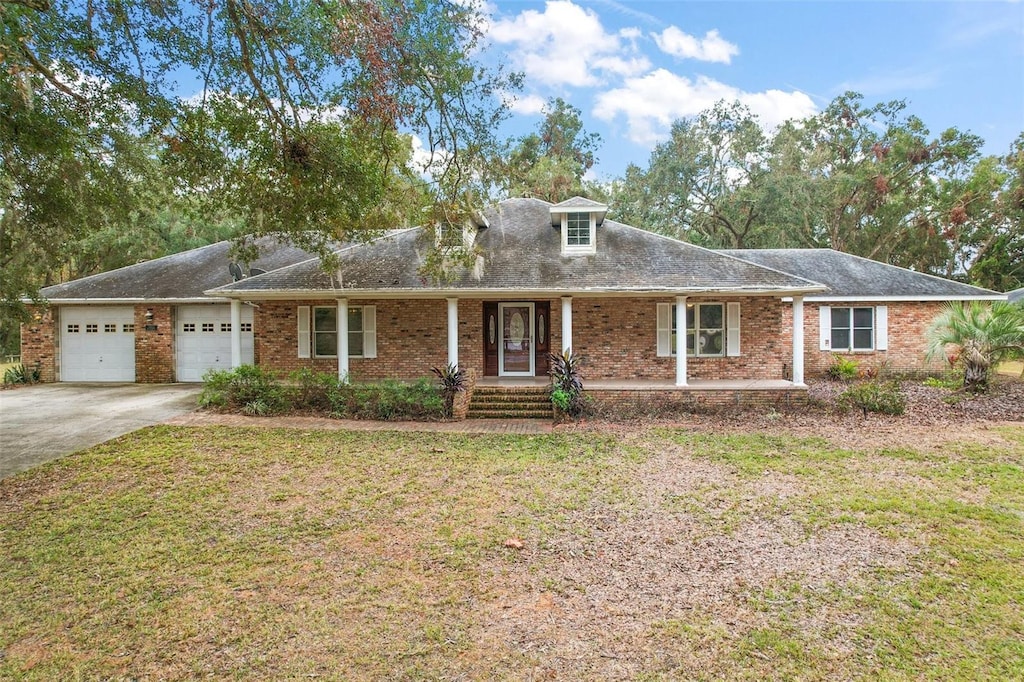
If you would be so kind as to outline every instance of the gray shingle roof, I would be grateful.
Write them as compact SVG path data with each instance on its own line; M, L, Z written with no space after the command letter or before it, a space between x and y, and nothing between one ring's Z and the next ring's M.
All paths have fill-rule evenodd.
M232 281L229 271L231 241L221 242L41 289L43 296L52 301L90 299L115 300L124 299L171 300L200 299L204 297L204 292ZM256 241L261 256L250 266L270 271L311 258L311 254L294 246L281 243L269 236Z
M562 209L566 210L577 209L607 209L606 205L593 200L577 196L571 198L550 206L549 209Z
M919 297L952 300L967 298L1001 298L1000 293L988 290L829 249L736 249L721 251L764 266L774 268L823 283L829 287L829 291L820 295L828 297L845 297L866 299L874 297Z
M479 253L477 267L460 271L451 282L435 286L427 285L420 272L432 245L430 232L415 228L340 251L340 282L321 269L316 261L302 263L220 288L213 294L239 293L308 292L337 290L392 292L457 291L462 290L519 292L524 291L582 293L590 291L743 292L798 292L820 290L822 286L801 278L609 220L597 228L597 253L590 255L562 256L560 231L550 225L550 203L533 199L509 199L484 212L490 227L476 231L475 249Z
M1024 301L1024 287L1008 292L1008 298L1009 302L1013 303L1021 301Z

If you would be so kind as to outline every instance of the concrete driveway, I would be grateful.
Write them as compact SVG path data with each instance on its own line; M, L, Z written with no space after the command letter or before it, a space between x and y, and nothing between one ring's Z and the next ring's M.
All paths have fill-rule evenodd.
M0 479L143 427L164 421L195 409L197 396L201 389L199 384L148 385L143 384L45 384L0 391Z

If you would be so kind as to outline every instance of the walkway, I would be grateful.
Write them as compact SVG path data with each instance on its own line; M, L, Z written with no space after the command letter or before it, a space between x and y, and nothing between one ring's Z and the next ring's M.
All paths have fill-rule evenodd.
M218 425L240 427L310 429L368 431L442 432L451 433L475 433L542 434L553 432L552 420L511 419L471 419L449 422L382 421L350 420L315 417L286 416L282 417L251 417L242 415L205 412L193 412L168 419L167 424L182 426L207 426Z

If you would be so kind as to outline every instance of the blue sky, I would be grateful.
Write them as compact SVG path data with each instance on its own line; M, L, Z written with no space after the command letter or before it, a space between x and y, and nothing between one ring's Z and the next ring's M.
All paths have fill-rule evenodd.
M517 97L505 134L518 135L534 130L541 119L541 107L550 97L561 97L580 110L587 131L600 133L603 141L595 176L602 180L621 175L629 162L645 166L653 145L666 138L672 120L694 115L721 98L744 101L767 126L820 111L835 97L850 89L864 94L867 105L900 98L908 103L907 112L921 118L934 137L950 126L984 137L986 154L1006 154L1012 141L1024 130L1024 2L877 1L726 1L708 2L601 0L490 0L485 6L489 46L484 55L525 73L525 88Z

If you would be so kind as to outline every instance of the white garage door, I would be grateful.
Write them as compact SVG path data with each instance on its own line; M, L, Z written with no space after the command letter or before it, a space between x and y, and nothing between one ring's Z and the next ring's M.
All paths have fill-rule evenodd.
M231 318L229 305L214 304L182 306L177 307L175 338L176 360L176 379L180 382L200 382L208 369L226 370L231 368ZM243 305L241 312L241 347L243 364L252 364L254 360L253 343L253 308Z
M135 382L135 349L134 310L131 306L123 307L85 306L80 307L63 306L60 310L60 377L63 382Z

